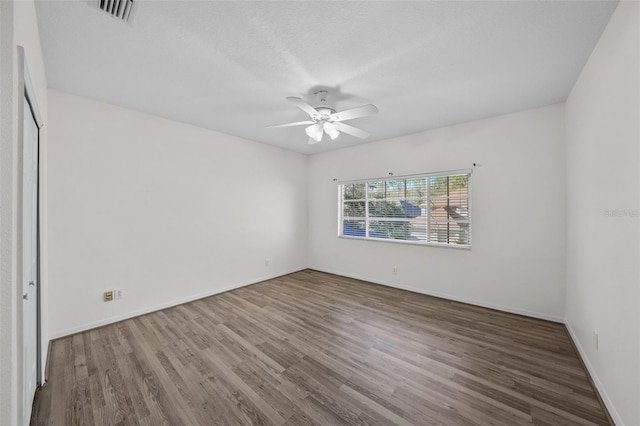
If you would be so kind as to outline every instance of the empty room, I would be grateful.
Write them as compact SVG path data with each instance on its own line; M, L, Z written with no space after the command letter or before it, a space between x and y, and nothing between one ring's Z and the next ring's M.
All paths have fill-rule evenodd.
M640 426L640 2L634 0L482 1L371 1L1 0L0 13L0 425L614 425Z

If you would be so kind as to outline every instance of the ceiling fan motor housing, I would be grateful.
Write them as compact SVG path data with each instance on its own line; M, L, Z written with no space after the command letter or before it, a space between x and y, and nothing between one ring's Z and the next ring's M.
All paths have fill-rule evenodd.
M335 110L331 108L322 106L323 107L317 107L314 109L318 112L319 116L317 117L313 117L312 119L317 122L317 121L324 120L328 120L330 115L335 113Z

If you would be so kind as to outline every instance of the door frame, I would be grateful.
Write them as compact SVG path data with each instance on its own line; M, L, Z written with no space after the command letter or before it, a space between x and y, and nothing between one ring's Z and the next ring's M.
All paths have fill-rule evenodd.
M17 101L18 107L18 150L17 154L18 160L18 205L19 211L18 228L22 230L24 200L22 199L23 189L22 180L24 166L23 162L24 126L24 118L25 101L29 107L38 130L37 144L38 148L37 163L37 190L35 210L36 220L36 243L37 269L36 274L37 280L36 295L36 388L43 384L42 345L42 312L41 299L42 295L41 282L41 220L40 212L41 178L41 163L40 152L41 130L44 124L36 98L35 90L29 72L24 48L17 45L18 97ZM19 363L22 367L19 371L20 407L33 402L24 400L24 394L25 378L22 373L25 369L23 364L25 344L22 338L23 330L22 288L24 277L23 265L24 251L22 244L23 236L20 232L18 269L19 287L17 293L19 297L19 349L21 356Z

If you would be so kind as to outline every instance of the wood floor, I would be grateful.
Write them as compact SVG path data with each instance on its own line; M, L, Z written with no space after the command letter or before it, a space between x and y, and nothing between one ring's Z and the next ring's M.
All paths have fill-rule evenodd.
M72 425L149 425L333 424L550 425L610 424L562 325L453 302L308 270L53 341L51 346L48 384L38 392L31 424Z

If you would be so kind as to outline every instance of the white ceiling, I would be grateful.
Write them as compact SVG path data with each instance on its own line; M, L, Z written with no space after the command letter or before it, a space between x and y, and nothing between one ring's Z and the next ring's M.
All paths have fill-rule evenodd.
M303 153L315 153L564 101L616 6L616 1L291 1L138 1L131 23L121 23L96 8L96 1L37 1L38 18L49 87ZM320 144L308 145L304 127L265 129L265 125L304 120L307 116L284 98L297 95L313 103L313 92L320 88L329 88L329 101L338 111L373 102L379 109L379 115L348 121L372 134L365 142L344 134L332 142L327 138Z

